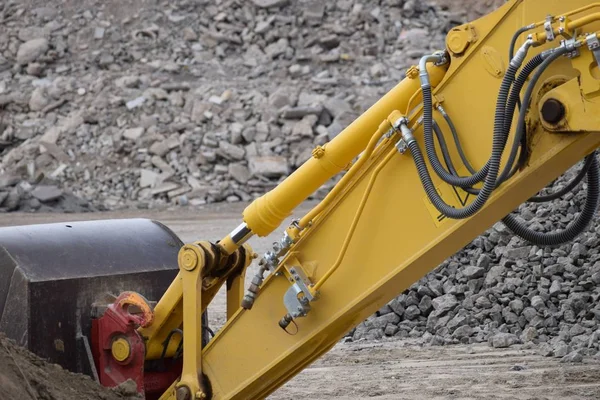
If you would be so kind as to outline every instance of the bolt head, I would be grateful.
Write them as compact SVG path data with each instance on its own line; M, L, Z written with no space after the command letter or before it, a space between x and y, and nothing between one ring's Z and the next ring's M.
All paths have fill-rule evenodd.
M545 122L552 124L556 124L560 122L565 116L566 112L565 106L559 101L555 99L548 99L543 103L541 110L541 115Z
M176 389L176 400L191 400L191 394L189 388L186 386L181 386Z
M181 267L185 269L186 270L191 271L195 269L198 263L198 257L194 250L188 248L183 250L180 257Z
M127 338L123 337L119 337L112 342L111 348L111 352L114 359L120 362L124 362L128 359L131 354L131 346Z

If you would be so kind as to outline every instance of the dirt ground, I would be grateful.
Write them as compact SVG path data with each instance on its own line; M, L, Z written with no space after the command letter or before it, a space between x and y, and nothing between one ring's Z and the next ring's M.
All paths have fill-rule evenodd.
M413 399L600 399L600 360L587 359L581 364L560 364L558 360L537 355L534 348L513 347L509 349L493 349L485 345L437 347L424 347L406 341L340 343L334 349L271 396L270 400L299 399L357 399L372 398L384 400ZM238 224L243 205L217 205L200 210L171 212L127 212L99 214L11 214L0 221L1 226L50 222L63 222L85 219L136 217L151 217L168 225L185 241L206 239L213 240L222 237ZM15 384L26 396L29 389L17 380L19 376L0 345L0 399L18 398L8 392ZM210 310L211 325L218 328L224 321L225 301L222 295L217 297ZM274 238L268 239L253 239L251 243L258 252L265 252ZM118 398L119 394L101 391L101 395L95 394L80 398ZM84 389L88 390L91 382L85 379ZM60 397L38 397L52 399L63 399Z
M135 383L130 382L115 390L98 387L97 383L87 376L69 373L57 365L49 364L0 335L0 400L25 400L29 399L40 400L107 400L132 399L137 398L135 391Z

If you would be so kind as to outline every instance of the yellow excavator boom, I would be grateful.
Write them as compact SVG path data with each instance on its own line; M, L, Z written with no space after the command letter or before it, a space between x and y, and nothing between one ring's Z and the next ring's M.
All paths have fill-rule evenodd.
M451 29L444 51L432 55L408 71L405 79L326 146L316 148L307 162L271 192L254 201L243 213L243 223L215 246L200 242L186 246L180 253L180 274L156 307L153 325L139 329L146 341L147 359L158 357L168 331L183 324L183 374L161 398L179 399L263 399L330 349L343 335L544 187L600 146L600 82L599 55L600 4L585 0L513 0L482 19ZM448 183L432 172L431 154L426 152L425 140L434 120L448 144L453 139L445 116L451 117L465 156L476 169L487 168L487 174L470 188ZM346 169L346 174L321 204L287 228L285 235L261 261L260 270L242 301L242 273L255 256L248 246L240 247L253 235L265 236L273 232L297 206L333 176ZM228 281L229 320L203 349L198 341L202 329L199 315L220 285ZM457 164L458 181L470 175L456 147L450 146L446 155ZM512 85L523 100L523 111L505 115ZM516 168L497 185L506 164L511 168L516 158L509 156L513 143L520 146ZM514 33L516 47L509 53ZM539 74L526 71L530 64ZM593 170L589 179L599 179ZM439 142L433 153L441 151Z

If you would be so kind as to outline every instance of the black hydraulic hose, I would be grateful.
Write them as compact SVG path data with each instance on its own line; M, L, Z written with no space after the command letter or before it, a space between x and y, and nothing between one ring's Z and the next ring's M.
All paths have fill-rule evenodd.
M475 174L468 177L462 177L453 175L447 172L442 165L436 153L433 137L433 124L431 112L432 106L431 102L424 98L423 102L424 106L424 118L423 120L424 128L424 138L426 154L433 169L440 178L446 182L454 186L469 187L481 181L486 175L483 173L486 172L487 168L483 168ZM425 112L428 108L428 113ZM489 162L485 165L488 166ZM431 93L430 88L429 91Z
M582 168L574 179L567 185L563 188L553 193L546 195L540 195L532 197L527 201L531 202L538 203L553 201L563 196L573 190L583 179L586 175L590 168L594 158L592 157L586 157L585 162Z
M516 43L519 37L524 33L534 28L536 26L534 25L528 25L530 26L525 26L518 29L514 34L511 39L511 41L509 47L509 56L508 60L512 60L514 56L515 46L516 48ZM521 105L520 99L518 99L516 103L520 109Z
M507 102L505 117L505 131L507 135L510 133L512 127L512 123L517 104L519 102L522 89L533 72L541 65L542 65L545 59L540 53L531 59L523 68L519 74L512 89ZM523 145L523 142L514 141L519 145ZM509 165L512 167L512 164L506 164Z
M496 105L492 152L491 156L487 164L489 168L482 188L472 203L462 208L457 209L445 203L438 193L433 183L419 146L415 139L408 140L407 144L414 159L420 179L430 201L442 214L454 219L462 219L470 217L479 211L485 204L494 190L499 171L502 154L506 143L506 138L504 132L504 125L506 104L511 86L515 79L516 72L518 67L511 63L508 68L500 87ZM431 132L432 128L432 95L430 86L424 86L422 89L423 95L424 130Z
M573 240L586 229L595 216L600 196L600 178L599 167L595 152L589 156L591 165L587 174L588 178L587 197L583 209L577 218L573 221L562 231L549 233L545 233L534 231L523 225L512 215L507 215L502 221L512 232L523 239L540 246L556 246Z
M521 138L521 142L520 146L519 157L513 169L508 176L507 179L509 179L513 177L519 169L520 169L526 164L529 154L529 150L527 144L527 133L525 130Z
M469 162L465 154L459 139L457 131L455 125L450 117L440 105L438 108L438 110L443 117L449 127L459 155L463 164L471 174L475 174L476 172L475 170Z
M519 37L524 33L532 29L533 28L530 24L530 26L525 26L518 29L514 34L511 39L510 45L509 48L509 56L508 60L512 60L514 56L515 46L516 48L516 43Z
M472 182L480 176L473 175L470 177L461 177L454 173L447 173L436 154L435 147L433 140L433 133L424 127L424 137L427 156L432 167L438 176L446 182L454 186L458 186L462 188L468 189L476 183L482 179ZM516 80L509 95L504 118L504 136L508 138L512 123L516 103L519 98L521 90L527 79L536 68L544 61L542 55L537 55L524 66ZM453 123L443 108L438 107L438 109L447 122L451 129L456 146L460 156L468 169L472 169L464 154ZM507 164L503 173L507 177L512 168L512 164ZM472 189L467 192L474 194L478 193L479 189ZM486 170L489 165L489 160L485 167L480 170L480 172ZM504 181L498 180L496 188ZM424 124L426 119L424 113Z
M455 168L450 156L447 144L443 135L438 125L434 119L433 127L436 137L439 143L440 149L447 169L452 175L458 176L458 173ZM479 189L469 188L461 188L467 193L476 195L479 193Z
M458 176L458 174L455 168L451 159L447 145L442 132L436 122L434 120L433 128L441 150L447 170L453 175ZM479 189L469 188L460 188L464 191L470 194L476 195L479 193Z
M541 55L536 55L524 66L516 79L508 99L505 120L505 133L508 138L512 126L512 122L517 103L519 102L521 91L527 80L536 68L542 64L545 58ZM526 132L522 132L520 143L517 142L518 134L512 146L521 149L518 162L513 167L513 163L507 163L500 177L497 182L497 187L516 174L517 171L523 166L526 161L528 152L527 145ZM477 194L480 190L472 188L462 188L467 192L473 194Z
M451 159L449 151L445 139L441 130L438 124L437 124L434 119L433 124L433 130L438 141L443 158L448 172L453 175L458 176L458 174Z
M527 87L523 100L523 106L520 111L513 144L511 150L509 157L507 161L507 165L513 165L525 131L526 123L526 117L534 90L537 83L550 64L569 51L566 47L559 48L546 58L535 72L532 77ZM505 169L498 179L502 181L507 179L510 172Z

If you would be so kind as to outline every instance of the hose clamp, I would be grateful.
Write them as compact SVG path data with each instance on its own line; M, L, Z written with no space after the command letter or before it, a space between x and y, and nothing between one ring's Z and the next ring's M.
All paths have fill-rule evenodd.
M412 130L408 126L409 121L407 117L402 117L394 122L393 127L396 131L401 134L401 139L397 142L396 148L402 155L407 151L410 144L411 143L416 140L413 135Z
M574 37L573 38L564 40L561 41L561 47L566 49L567 51L568 52L564 55L568 58L575 58L579 56L580 54L579 48L582 44Z
M600 41L596 35L595 33L591 34L586 37L586 43L588 47L588 48L593 54L598 65L600 66Z
M554 22L554 18L552 15L548 15L544 23L544 29L546 34L547 40L547 41L551 42L555 40L555 36L552 24Z
M408 145L404 139L402 137L396 144L396 148L400 154L404 154L408 149Z
M403 117L398 118L393 124L392 126L395 131L402 134L401 130L401 126L403 125L407 125L409 121L407 117L403 116Z

